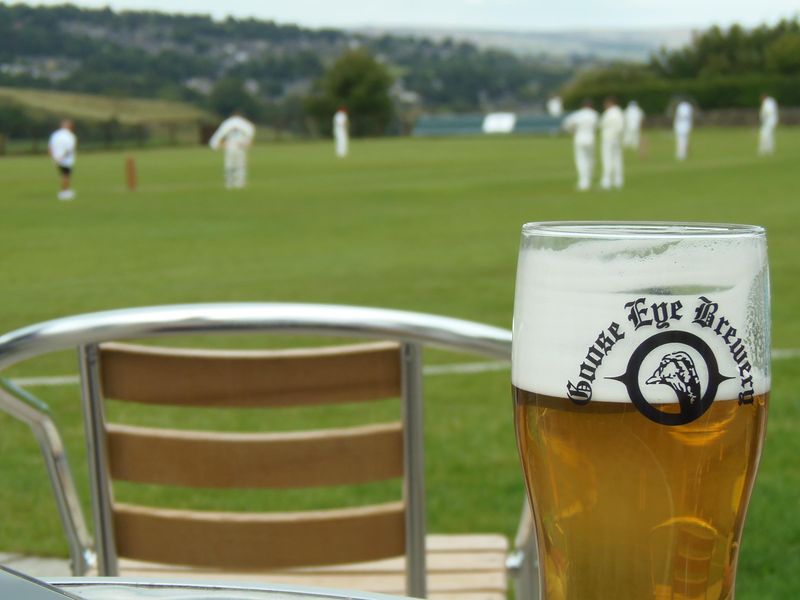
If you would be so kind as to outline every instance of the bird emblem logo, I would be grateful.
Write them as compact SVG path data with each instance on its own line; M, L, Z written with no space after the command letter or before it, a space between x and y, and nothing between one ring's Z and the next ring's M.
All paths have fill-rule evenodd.
M625 373L608 379L619 381L625 385L629 396L639 412L649 419L660 424L674 426L687 424L701 417L714 402L720 383L733 378L722 375L719 371L717 360L710 346L699 337L686 331L673 330L655 334L642 342L631 355ZM661 410L660 405L652 403L645 397L640 384L640 374L645 359L652 366L651 355L667 344L670 351L662 355L657 367L644 381L645 386L665 385L673 389L678 401L679 412ZM696 358L704 362L708 381L702 381L695 362ZM683 345L684 349L674 349Z
M687 405L692 406L695 402L699 402L701 397L701 383L694 362L688 353L683 351L676 351L663 356L657 369L644 383L651 385L666 384L673 389L681 406Z

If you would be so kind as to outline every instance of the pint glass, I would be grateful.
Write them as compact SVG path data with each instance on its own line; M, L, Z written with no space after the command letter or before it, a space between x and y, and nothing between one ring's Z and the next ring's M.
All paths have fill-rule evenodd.
M547 600L713 600L733 598L736 568L745 515L762 450L770 385L769 281L764 230L756 226L678 223L561 223L532 223L523 227L514 310L512 374L517 440L537 532L542 597Z

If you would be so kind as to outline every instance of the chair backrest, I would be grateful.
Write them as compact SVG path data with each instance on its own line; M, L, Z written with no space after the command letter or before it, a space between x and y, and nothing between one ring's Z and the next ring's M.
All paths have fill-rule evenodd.
M407 592L424 595L424 503L419 500L422 484L421 414L419 358L413 345L388 342L343 346L279 351L219 351L160 348L113 343L86 347L83 370L88 382L87 431L95 432L90 444L96 518L95 522L100 575L116 575L118 557L219 569L263 569L356 562L406 555L408 561ZM105 417L104 400L190 407L264 408L364 402L402 397L403 421L299 432L242 433L177 430L108 423ZM405 499L377 505L285 513L248 513L166 509L114 502L111 481L118 480L150 484L212 488L298 488L357 484L403 477Z

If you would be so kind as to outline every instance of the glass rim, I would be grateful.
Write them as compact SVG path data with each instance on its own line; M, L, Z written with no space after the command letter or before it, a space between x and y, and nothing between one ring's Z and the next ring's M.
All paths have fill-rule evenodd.
M522 228L522 236L575 237L617 239L644 238L642 239L703 238L765 237L765 230L763 226L744 224L696 222L641 221L545 221L525 223Z

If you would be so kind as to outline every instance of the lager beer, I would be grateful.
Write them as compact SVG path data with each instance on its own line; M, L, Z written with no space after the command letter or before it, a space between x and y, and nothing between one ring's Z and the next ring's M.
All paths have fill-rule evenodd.
M542 596L547 600L700 600L733 599L736 565L747 505L752 490L764 438L769 390L769 296L764 230L750 226L677 224L540 223L524 226L515 302L512 372L517 439L537 531Z

